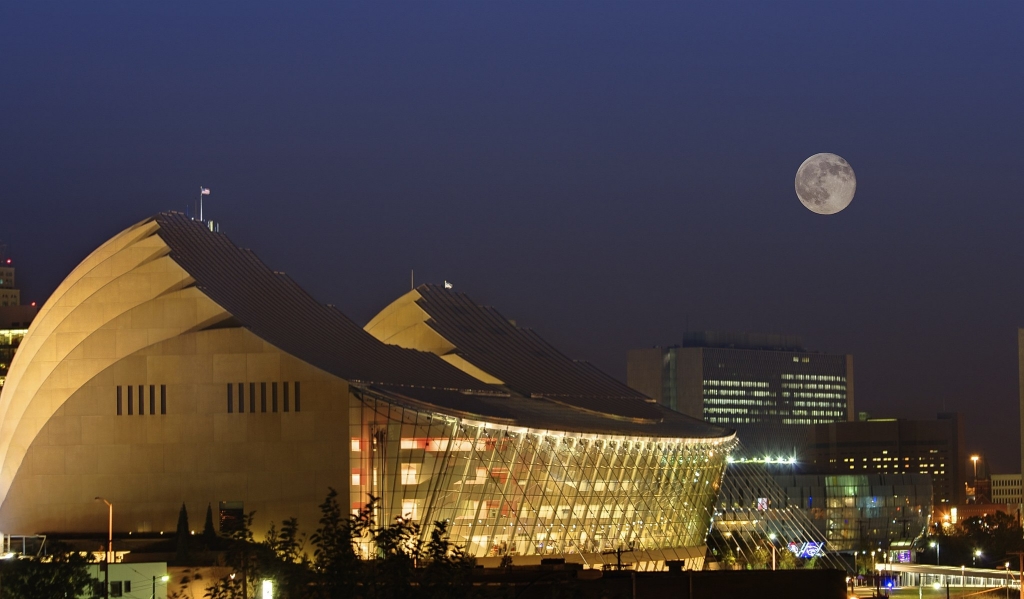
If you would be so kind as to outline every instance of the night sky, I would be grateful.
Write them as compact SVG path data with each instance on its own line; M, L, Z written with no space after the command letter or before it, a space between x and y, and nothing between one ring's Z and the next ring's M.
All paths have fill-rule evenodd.
M206 210L231 238L362 324L408 288L410 268L419 282L443 282L531 328L567 352L624 378L627 349L678 342L687 328L801 334L810 348L855 355L856 408L880 416L933 418L942 409L966 411L969 451L984 451L996 472L1019 472L1016 329L1024 323L1024 168L1024 2L778 2L716 3L491 2L327 3L76 1L0 3L0 239L9 243L26 300L42 301L80 260L114 233L156 212L192 206L201 184L213 189ZM849 209L833 216L812 215L794 196L794 173L806 156L837 152L856 169L859 190Z

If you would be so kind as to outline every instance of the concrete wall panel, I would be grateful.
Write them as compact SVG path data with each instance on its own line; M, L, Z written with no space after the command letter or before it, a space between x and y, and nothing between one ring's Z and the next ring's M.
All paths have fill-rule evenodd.
M216 512L218 501L243 501L247 511L257 509L257 532L271 522L297 515L310 533L315 526L318 506L330 485L342 489L347 483L348 457L346 440L349 394L347 383L284 353L243 328L207 328L231 317L193 285L190 276L172 260L152 221L124 231L93 252L68 277L40 310L12 365L0 401L0 529L10 533L105 531L106 510L93 499L101 495L114 503L116 531L173 531L180 505L184 501L194 522L201 522L209 503ZM245 412L238 411L237 383L244 383ZM302 382L301 412L295 412L295 381ZM257 384L256 413L251 412L249 383ZM267 382L267 412L261 411L260 385ZM272 412L272 384L278 384L278 412ZM289 412L284 413L284 382L289 382ZM231 414L227 408L227 383L233 386ZM121 415L117 413L117 387L121 387ZM165 413L161 413L161 387L166 395Z

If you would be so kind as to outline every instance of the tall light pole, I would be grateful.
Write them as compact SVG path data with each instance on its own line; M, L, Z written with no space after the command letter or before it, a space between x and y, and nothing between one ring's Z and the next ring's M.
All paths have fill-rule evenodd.
M113 552L112 547L112 503L101 497L96 497L95 501L101 501L108 506L108 541L106 557L106 562L104 582L104 597L109 599L109 568L112 561L112 556Z
M977 464L980 458L978 455L972 455L970 458L973 464L974 472L975 485L976 485L977 473Z
M156 595L155 590L157 581L157 577L154 575L152 578L152 599L156 599ZM159 580L166 584L169 580L171 578L167 575L162 575Z
M929 546L935 548L936 550L936 557L937 561L936 566L940 565L940 547L937 541L933 541L931 542L930 542Z

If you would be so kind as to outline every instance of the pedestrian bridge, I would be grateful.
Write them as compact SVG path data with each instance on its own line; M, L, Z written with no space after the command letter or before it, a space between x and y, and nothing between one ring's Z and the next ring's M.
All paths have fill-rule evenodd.
M896 587L927 587L948 588L953 591L964 588L978 588L1009 587L1013 589L1020 589L1021 573L1002 569L971 568L965 567L910 564L875 563L875 572L882 581L881 586L886 586L886 581L891 581Z

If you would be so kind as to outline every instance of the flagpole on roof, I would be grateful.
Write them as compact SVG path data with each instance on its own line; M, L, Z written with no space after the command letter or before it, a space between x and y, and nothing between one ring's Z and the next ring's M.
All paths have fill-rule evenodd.
M200 216L200 220L205 226L205 221L203 215L203 196L210 195L210 189L205 187L201 186L200 190L200 199L199 208Z

